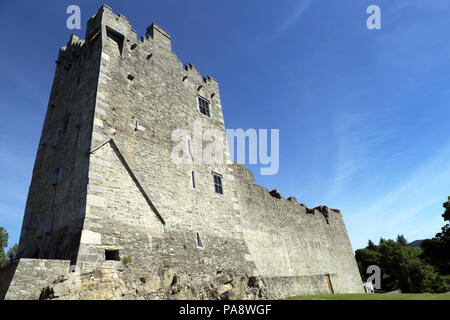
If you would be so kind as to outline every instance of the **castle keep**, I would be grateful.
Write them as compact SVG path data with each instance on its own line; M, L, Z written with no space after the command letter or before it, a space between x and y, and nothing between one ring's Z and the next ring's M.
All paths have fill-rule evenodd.
M59 52L54 80L33 172L22 227L17 261L0 271L0 298L38 298L41 287L71 269L118 268L126 259L144 268L175 267L188 274L213 274L219 269L231 269L262 276L270 292L277 297L313 293L346 292L363 292L360 277L341 213L337 210L320 207L309 209L292 198L285 199L276 191L271 192L255 183L251 172L242 165L233 163L227 150L222 164L176 164L170 158L175 143L170 139L175 129L182 128L191 135L186 137L186 146L190 148L194 121L201 121L203 130L216 129L226 142L226 136L218 83L212 77L202 77L193 65L184 66L171 49L171 35L153 23L140 41L127 19L104 5L88 22L84 41L72 34L69 42Z

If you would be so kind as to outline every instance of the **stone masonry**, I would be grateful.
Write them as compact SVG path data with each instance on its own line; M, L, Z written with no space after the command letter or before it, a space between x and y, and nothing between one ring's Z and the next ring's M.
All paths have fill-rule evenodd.
M215 274L219 268L237 270L243 274L260 276L265 279L267 290L277 297L307 293L364 292L341 212L324 206L311 209L291 198L285 199L278 194L255 184L252 173L242 165L232 162L227 148L222 163L207 164L197 160L203 156L196 151L208 143L195 141L194 126L200 124L203 131L215 130L227 146L218 82L210 76L203 77L192 64L183 65L171 48L171 36L155 24L149 26L145 35L139 39L126 17L115 14L104 4L87 23L85 41L73 34L58 56L55 75L30 186L19 243L18 258L70 261L71 266L86 271L101 268L115 268L126 259L145 270L170 266L187 275ZM178 164L170 160L174 147L173 132L180 128L187 132L186 143L193 146L192 163ZM214 174L222 178L223 194L217 193L214 186ZM199 111L199 97L209 103L209 115ZM22 280L18 267L11 281ZM192 185L192 171L195 171L195 189Z

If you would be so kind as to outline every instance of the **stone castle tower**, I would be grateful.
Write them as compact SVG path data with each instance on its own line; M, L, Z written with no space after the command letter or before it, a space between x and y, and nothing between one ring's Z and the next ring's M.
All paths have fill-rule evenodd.
M203 130L212 129L218 130L226 142L226 136L218 83L211 77L202 77L191 64L184 66L171 49L171 36L155 24L147 28L146 36L139 40L129 21L122 15L116 15L105 5L88 21L85 40L73 35L59 53L53 85L29 191L22 228L16 265L0 274L0 294L19 292L20 282L43 280L35 286L50 281L49 271L54 274L67 272L70 265L85 269L100 267L114 268L127 258L144 267L172 265L192 274L212 273L221 268L233 268L248 274L258 274L265 278L271 292L278 297L305 293L362 292L361 281L341 213L326 207L309 209L292 198L285 199L278 194L255 184L252 173L242 165L232 163L227 149L223 164L177 164L170 160L174 144L171 138L174 130L181 128L187 132L186 146L193 159L197 156L191 149L194 123L200 121ZM34 280L26 278L27 270L37 264L47 273L34 274Z

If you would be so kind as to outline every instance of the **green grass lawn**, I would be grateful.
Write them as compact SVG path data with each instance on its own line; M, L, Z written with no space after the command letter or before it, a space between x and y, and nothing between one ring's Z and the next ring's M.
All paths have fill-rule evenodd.
M284 300L450 300L450 293L440 294L423 293L421 294L384 294L378 293L376 294L328 294L310 295L290 297Z

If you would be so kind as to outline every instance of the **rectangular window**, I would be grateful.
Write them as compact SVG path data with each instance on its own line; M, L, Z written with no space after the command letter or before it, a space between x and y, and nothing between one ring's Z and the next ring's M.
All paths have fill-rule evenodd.
M192 157L193 153L192 154L191 138L189 137L187 137L186 144L187 153L189 157Z
M55 148L58 146L60 137L62 133L62 130L60 129L58 129L56 137L52 146Z
M41 219L43 219L41 222L41 226L39 235L37 236L40 238L44 236L46 222L46 218L45 216Z
M62 133L60 134L64 135L67 131L69 123L70 115L69 113L66 113L63 119L63 124Z
M41 145L46 145L48 142L49 136L49 132L45 132L47 133L43 134L41 142Z
M119 250L107 250L109 249L105 250L105 260L111 260L120 261L120 254Z
M60 183L62 175L62 170L61 168L57 168L56 170L55 168L53 180L53 185L58 185Z
M213 173L214 181L215 192L219 194L223 194L222 176L216 173Z
M209 102L205 99L201 97L198 97L198 103L199 111L203 114L209 117L211 117L210 113L210 109Z
M204 248L204 246L199 232L196 232L197 247L200 248Z
M195 171L191 171L190 177L191 179L191 188L195 189L197 188L196 185L196 175Z
M47 228L47 229L46 233L48 234L52 233L54 229L55 213L53 213L52 215L51 213L49 224Z

